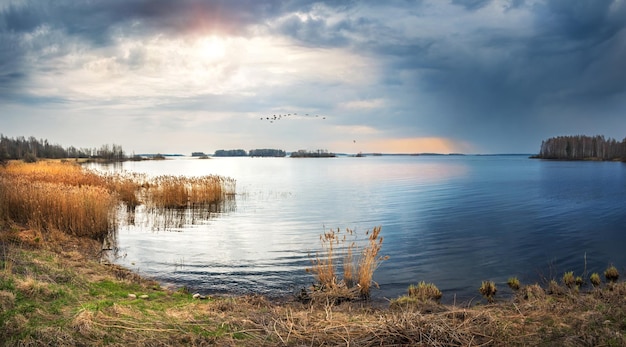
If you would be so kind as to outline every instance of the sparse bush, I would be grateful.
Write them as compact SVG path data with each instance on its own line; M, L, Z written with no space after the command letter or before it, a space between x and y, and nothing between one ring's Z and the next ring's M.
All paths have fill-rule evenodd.
M593 273L590 277L590 281L593 286L596 287L600 285L601 283L601 279L599 274L597 273Z
M24 163L33 163L37 162L38 159L37 158L33 153L29 152L24 155L22 159Z
M491 281L482 281L481 288L480 286L479 291L490 303L494 301L494 296L495 296L497 292L497 288L495 282Z
M516 291L520 289L520 282L518 278L516 277L512 277L507 280L507 284L512 290Z
M617 268L615 266L611 265L610 267L606 269L604 273L605 277L608 282L615 282L618 280L619 276L619 272Z

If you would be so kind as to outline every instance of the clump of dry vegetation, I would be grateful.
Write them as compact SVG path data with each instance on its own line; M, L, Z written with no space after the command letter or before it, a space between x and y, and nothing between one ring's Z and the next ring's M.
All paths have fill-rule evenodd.
M605 277L606 278L608 282L615 282L618 280L619 276L619 272L617 268L614 266L612 265L606 269L604 273Z
M383 238L380 234L383 227L378 226L371 231L366 232L367 240L364 246L357 241L355 231L348 229L343 234L340 229L335 230L331 229L323 233L320 238L324 252L318 252L312 261L312 267L306 270L314 275L316 283L313 289L313 295L320 295L325 298L332 297L342 300L350 300L358 298L367 298L370 294L371 287L378 285L373 280L374 272L387 257L379 255L382 247ZM343 269L343 277L339 277L338 267Z
M507 284L512 290L516 291L519 290L521 285L519 279L516 277L511 277L507 280Z
M494 301L494 298L497 292L497 288L495 282L491 281L482 281L480 288L479 286L479 291L483 297L485 297L490 303Z
M590 281L591 283L594 287L598 287L601 283L601 279L599 274L597 273L592 273L590 277Z
M576 283L575 277L573 271L567 271L569 272L565 272L562 278L562 283L567 286L567 287L572 288Z
M423 281L416 286L412 285L408 287L408 295L422 301L431 300L438 302L441 299L442 295L441 291L432 283L426 283Z
M436 285L422 281L417 285L410 285L408 288L408 294L400 297L390 301L390 308L402 308L410 306L414 308L418 308L425 312L432 312L440 309L439 304L442 297L442 293Z

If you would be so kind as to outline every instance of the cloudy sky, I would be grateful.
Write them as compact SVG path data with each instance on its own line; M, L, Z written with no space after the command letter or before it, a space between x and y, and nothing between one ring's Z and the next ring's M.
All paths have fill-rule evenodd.
M392 152L537 153L542 139L557 135L600 134L622 140L626 135L626 0L339 0L329 1L191 0L0 0L0 133L8 137L33 136L66 146L93 147L112 142L137 153L185 153L223 149L279 148L287 151L323 149L339 152ZM286 114L292 115L271 121L266 118Z

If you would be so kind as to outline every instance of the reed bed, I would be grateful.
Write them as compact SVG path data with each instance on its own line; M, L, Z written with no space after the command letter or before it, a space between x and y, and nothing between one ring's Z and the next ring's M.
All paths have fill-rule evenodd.
M186 177L165 175L154 178L151 182L146 191L148 203L151 207L164 208L184 208L215 203L223 200L225 196L234 194L235 190L235 180L215 175L196 177Z
M24 178L12 178L0 177L0 213L3 219L25 224L42 231L61 230L74 236L89 237L95 239L103 239L110 231L114 230L116 223L114 209L117 204L115 197L106 189L98 186L76 186L46 182L33 182Z
M83 169L81 166L73 162L45 161L39 161L35 163L27 163L16 161L12 161L2 171L3 176L14 178L20 178L32 181L41 182L45 182L75 186L84 186L82 185L108 187L107 180L103 176L91 171Z
M85 236L100 240L104 239L108 233L116 229L120 203L122 202L131 210L144 203L150 208L157 207L163 214L168 209L206 209L211 212L210 206L218 204L235 193L235 180L218 176L189 177L162 176L149 180L145 175L123 173L101 174L85 169L73 162L40 161L36 163L11 162L0 169L0 220L22 223L44 231L55 229L77 236ZM192 217L201 217L196 212Z
M102 176L106 182L106 185L108 189L116 193L119 199L126 204L127 207L131 210L142 204L142 202L139 197L142 191L147 185L146 175L134 173L117 173L113 174L106 174Z

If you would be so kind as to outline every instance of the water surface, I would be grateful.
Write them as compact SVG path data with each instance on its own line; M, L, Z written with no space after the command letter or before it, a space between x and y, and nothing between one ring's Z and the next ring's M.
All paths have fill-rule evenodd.
M120 264L167 283L187 286L205 292L261 293L272 296L290 294L312 283L312 277L303 270L310 265L310 256L320 249L319 235L329 228L352 229L360 234L380 224L384 238L382 254L391 256L374 274L380 289L372 291L376 298L393 298L405 293L409 284L425 281L435 283L444 292L444 301L465 301L479 296L477 289L482 280L494 280L505 295L507 277L516 276L525 284L561 277L564 271L601 272L613 262L621 271L626 263L624 227L626 223L626 164L613 162L574 162L531 160L524 156L374 156L365 158L343 157L324 159L262 158L215 158L208 160L185 158L162 161L129 162L105 169L139 172L155 175L182 175L195 176L217 174L237 179L237 196L220 209L181 227L155 229L143 222L122 226L117 236Z

